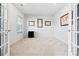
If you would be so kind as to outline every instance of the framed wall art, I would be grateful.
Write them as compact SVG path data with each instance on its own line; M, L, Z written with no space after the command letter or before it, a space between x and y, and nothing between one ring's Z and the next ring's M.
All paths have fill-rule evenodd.
M60 17L60 25L63 26L68 26L68 25L69 13L66 13L66 14Z
M29 23L29 26L35 26L35 21L29 21L28 25Z
M51 26L51 21L45 21L45 26Z
M38 28L42 28L43 26L43 19L37 19L37 26Z

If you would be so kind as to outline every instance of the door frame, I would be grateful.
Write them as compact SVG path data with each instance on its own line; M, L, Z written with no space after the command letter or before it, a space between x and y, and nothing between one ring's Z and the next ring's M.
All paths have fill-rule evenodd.
M77 5L78 3L71 3L71 10L70 10L70 15L69 16L70 18L69 18L69 26L68 26L68 56L77 56L77 34L76 34L77 33L77 16L76 15L77 15ZM73 11L73 16L72 16L72 11ZM73 20L72 17L73 17ZM73 47L73 49L72 48ZM73 41L72 41L73 40ZM73 50L73 51L72 51Z

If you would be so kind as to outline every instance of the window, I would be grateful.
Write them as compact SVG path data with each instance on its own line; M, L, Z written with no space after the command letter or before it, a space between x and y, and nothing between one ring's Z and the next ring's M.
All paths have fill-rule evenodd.
M22 17L18 16L16 20L16 32L18 33L22 33Z

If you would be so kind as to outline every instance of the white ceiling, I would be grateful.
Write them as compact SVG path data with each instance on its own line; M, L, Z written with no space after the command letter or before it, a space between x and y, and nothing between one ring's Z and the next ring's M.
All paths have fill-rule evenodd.
M19 3L15 4L24 14L29 15L35 15L35 16L39 15L43 16L42 15L46 16L47 15L53 15L54 14L60 9L67 4L65 3L28 3L20 4L22 3Z

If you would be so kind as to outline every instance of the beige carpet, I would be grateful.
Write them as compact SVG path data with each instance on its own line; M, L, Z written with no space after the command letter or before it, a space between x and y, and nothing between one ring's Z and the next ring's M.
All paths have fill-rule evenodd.
M52 39L35 39L37 38L32 39L26 38L27 39L23 39L19 41L12 45L11 46L11 56L63 56L67 55L67 45L60 41L54 38Z

